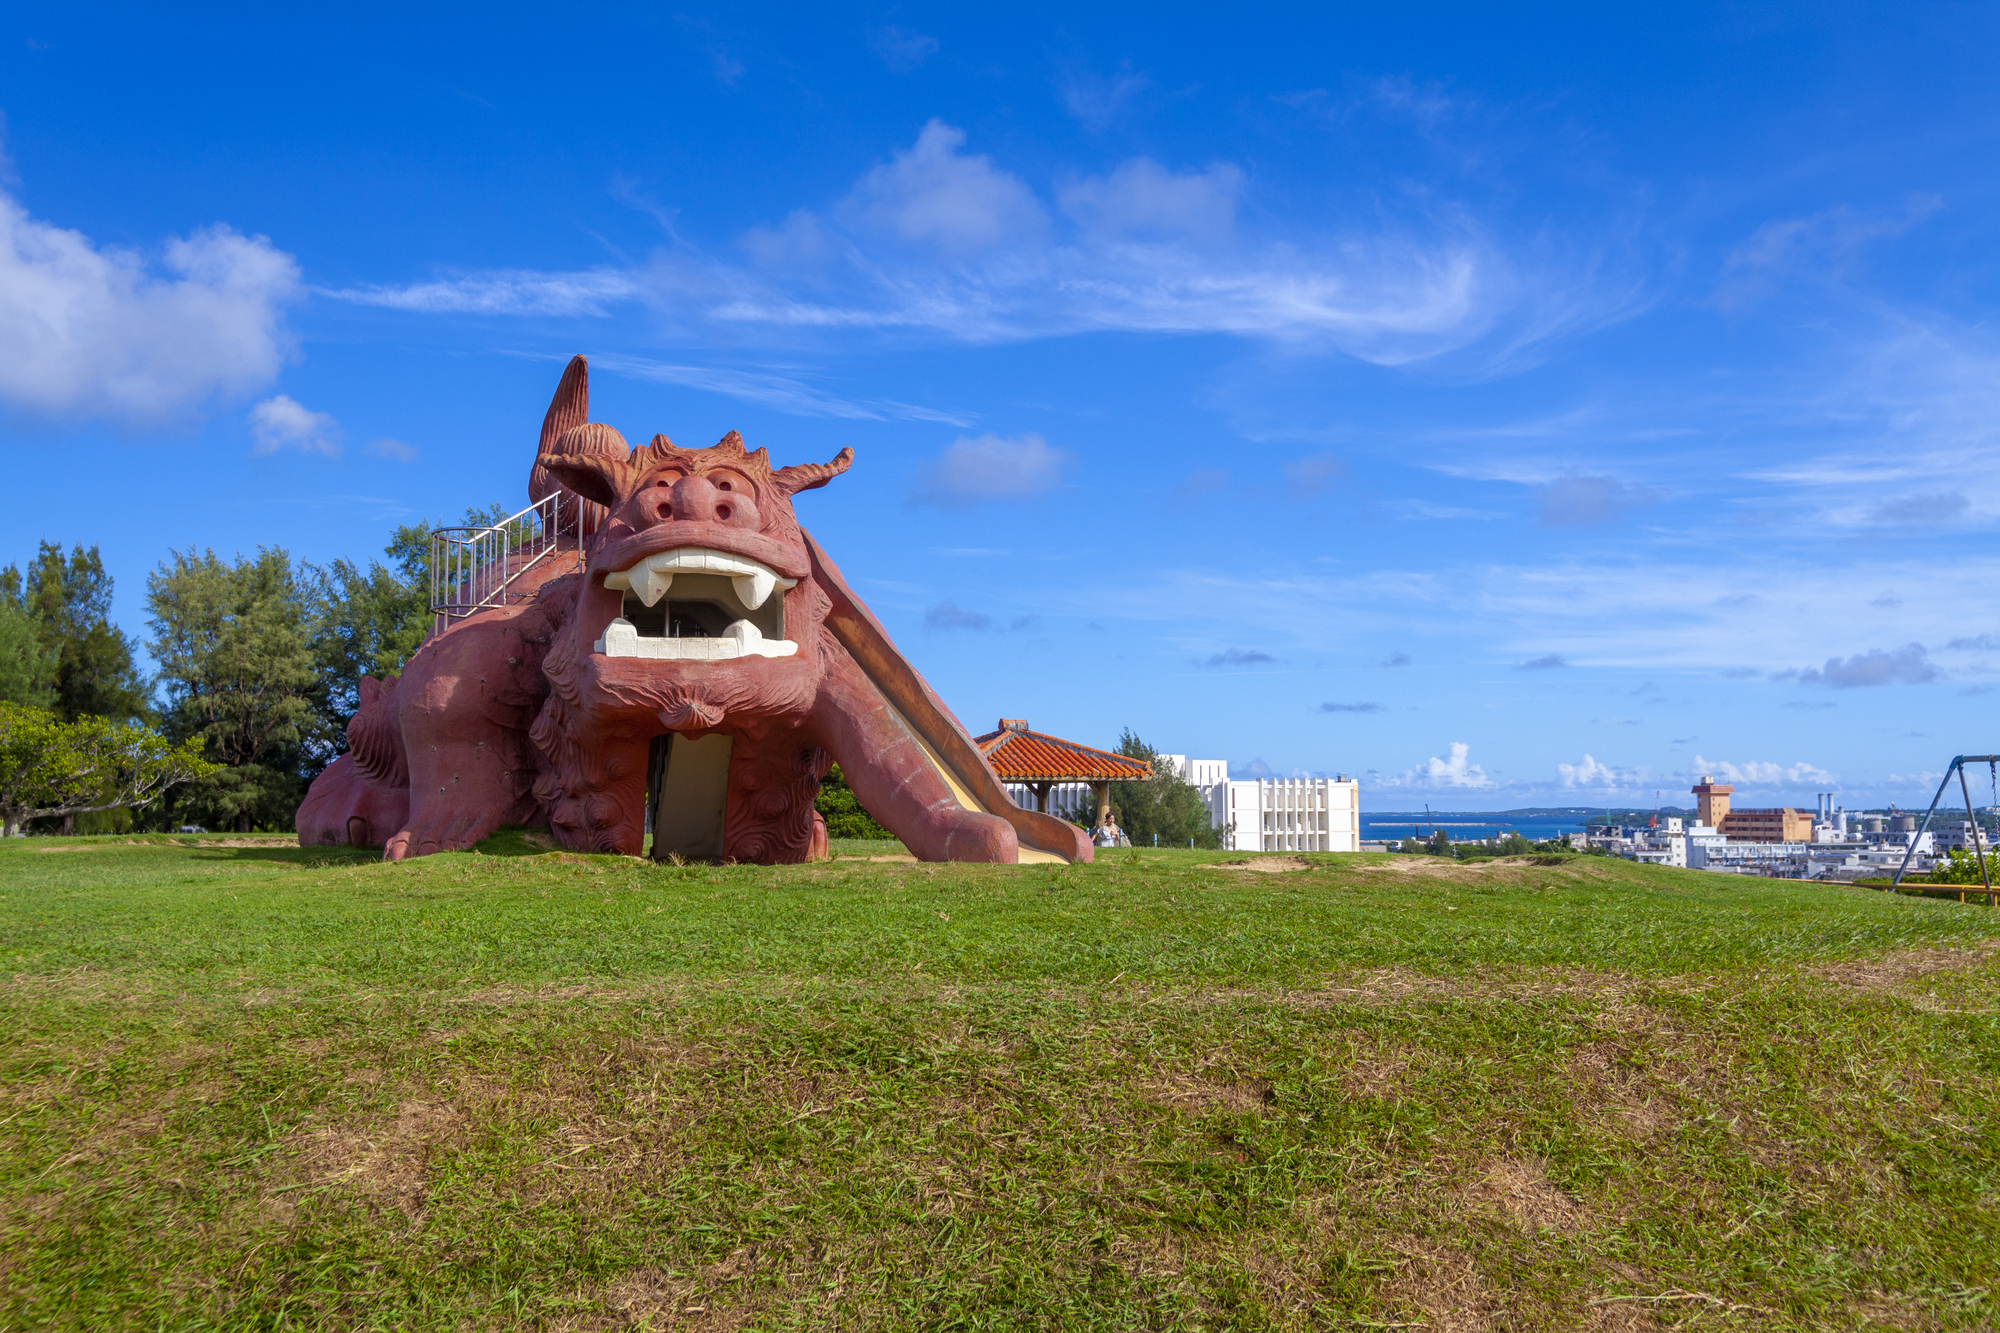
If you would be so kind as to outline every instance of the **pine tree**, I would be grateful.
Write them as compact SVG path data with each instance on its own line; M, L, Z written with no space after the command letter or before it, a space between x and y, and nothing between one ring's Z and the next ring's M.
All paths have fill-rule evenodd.
M45 708L54 702L55 654L44 642L35 621L20 607L18 597L18 571L11 569L0 573L0 702ZM13 575L13 588L7 585L7 575Z
M222 767L198 784L186 802L197 813L247 833L254 825L289 828L317 753L330 744L312 702L318 679L306 641L306 595L284 549L266 548L255 559L226 565L214 553L176 552L150 576L148 602L154 634L150 647L159 664L166 699L164 731L175 741L198 740L206 757Z
M134 664L132 640L108 621L114 587L96 546L73 548L66 557L61 544L43 541L25 573L13 565L0 572L0 598L31 619L51 670L49 706L66 722L93 716L119 721L146 719L151 713L148 686ZM8 628L0 624L0 645L7 643Z

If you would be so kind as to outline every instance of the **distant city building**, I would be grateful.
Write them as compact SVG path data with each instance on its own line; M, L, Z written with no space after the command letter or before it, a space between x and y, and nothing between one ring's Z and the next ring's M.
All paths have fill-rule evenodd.
M1731 810L1732 785L1714 783L1712 777L1704 774L1691 790L1697 798L1697 824L1719 829L1724 837L1732 841L1767 843L1808 841L1812 838L1813 816L1807 811L1787 808Z
M1715 784L1710 776L1704 774L1692 790L1697 799L1696 823L1703 826L1720 827L1723 820L1729 813L1733 786L1725 784Z
M1918 833L1914 816L1852 816L1833 804L1833 794L1821 793L1817 813L1793 809L1754 810L1729 808L1733 789L1706 776L1694 786L1699 822L1683 828L1680 820L1669 817L1663 827L1588 826L1585 839L1590 846L1630 859L1715 872L1827 881L1890 877L1907 861L1911 873L1928 872L1945 849L1969 841L1973 832L1962 820Z
M1813 834L1813 817L1808 811L1790 808L1740 809L1730 811L1723 819L1719 827L1724 837L1735 842L1782 843L1811 841Z

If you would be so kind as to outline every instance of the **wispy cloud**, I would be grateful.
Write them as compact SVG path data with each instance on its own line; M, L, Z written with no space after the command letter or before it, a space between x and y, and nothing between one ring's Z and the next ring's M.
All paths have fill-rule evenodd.
M908 72L921 66L940 47L937 39L892 25L886 25L870 33L870 45L889 68L896 72Z
M1553 528L1586 528L1613 522L1633 507L1656 502L1658 493L1647 488L1631 487L1614 477L1572 474L1535 488L1541 526Z
M1041 435L1030 432L1012 438L989 434L957 440L917 477L911 496L913 502L963 510L985 502L1026 499L1044 495L1058 487L1076 462L1072 455L1050 446Z
M629 303L649 306L677 324L760 327L796 333L871 330L983 343L1106 331L1213 334L1322 346L1388 366L1445 356L1484 342L1517 350L1631 308L1630 297L1581 274L1558 277L1528 252L1514 253L1465 212L1446 208L1408 210L1392 220L1377 212L1303 231L1243 230L1237 219L1245 176L1230 162L1182 172L1142 158L1052 187L1060 207L1053 212L1035 187L967 144L964 131L933 119L910 146L863 175L845 195L820 208L796 208L780 225L752 229L743 239L750 264L731 263L679 245L635 266L556 272L509 269L448 274L416 283L326 289L331 298L413 312L525 317L597 317Z
M1265 665L1275 663L1276 659L1271 655L1262 651L1232 648L1212 655L1201 661L1200 665L1211 668Z
M425 314L469 314L511 316L603 316L617 305L645 300L657 289L641 272L607 269L563 273L522 270L494 270L452 275L412 284L315 289L318 295L351 303Z
M1109 126L1135 97L1152 85L1149 77L1131 70L1129 63L1121 63L1117 72L1105 76L1079 69L1066 70L1059 81L1058 87L1062 102L1072 115L1092 130L1101 130Z
M637 378L704 390L793 415L861 420L920 420L962 426L970 424L962 415L885 400L857 401L834 396L794 378L766 372L673 364L619 354L593 356L592 367Z
M1784 281L1800 277L1838 280L1848 276L1866 249L1876 242L1901 235L1943 207L1943 200L1935 194L1913 194L1900 214L1862 214L1843 204L1806 217L1769 221L1727 253L1723 278L1711 299L1724 310L1737 311L1770 294Z
M960 607L954 600L946 599L934 605L926 611L924 618L925 630L947 632L965 630L980 631L991 627L992 621L990 616Z

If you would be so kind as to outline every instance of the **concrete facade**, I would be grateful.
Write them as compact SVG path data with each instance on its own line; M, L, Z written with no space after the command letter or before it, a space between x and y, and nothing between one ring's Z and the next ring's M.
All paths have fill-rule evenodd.
M1234 826L1224 843L1232 851L1315 851L1354 852L1360 850L1358 782L1350 778L1326 779L1276 779L1222 782L1205 789L1213 827Z
M1810 841L1814 838L1812 812L1791 808L1749 809L1729 810L1718 826L1725 837L1732 841L1762 843L1786 843Z

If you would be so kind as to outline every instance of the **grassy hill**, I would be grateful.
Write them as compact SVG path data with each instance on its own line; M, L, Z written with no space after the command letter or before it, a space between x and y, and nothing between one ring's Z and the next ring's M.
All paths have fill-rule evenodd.
M24 840L0 851L0 1328L131 1328L1430 1328L1435 1329L1990 1328L2000 1313L2000 1033L1994 1021L2000 913L1951 902L1679 872L1600 858L1463 865L1412 857L1312 856L1277 874L1228 867L1229 853L1120 852L1089 868L936 867L883 859L883 844L810 868L667 867L541 851L511 833L472 853L401 864L240 839Z

